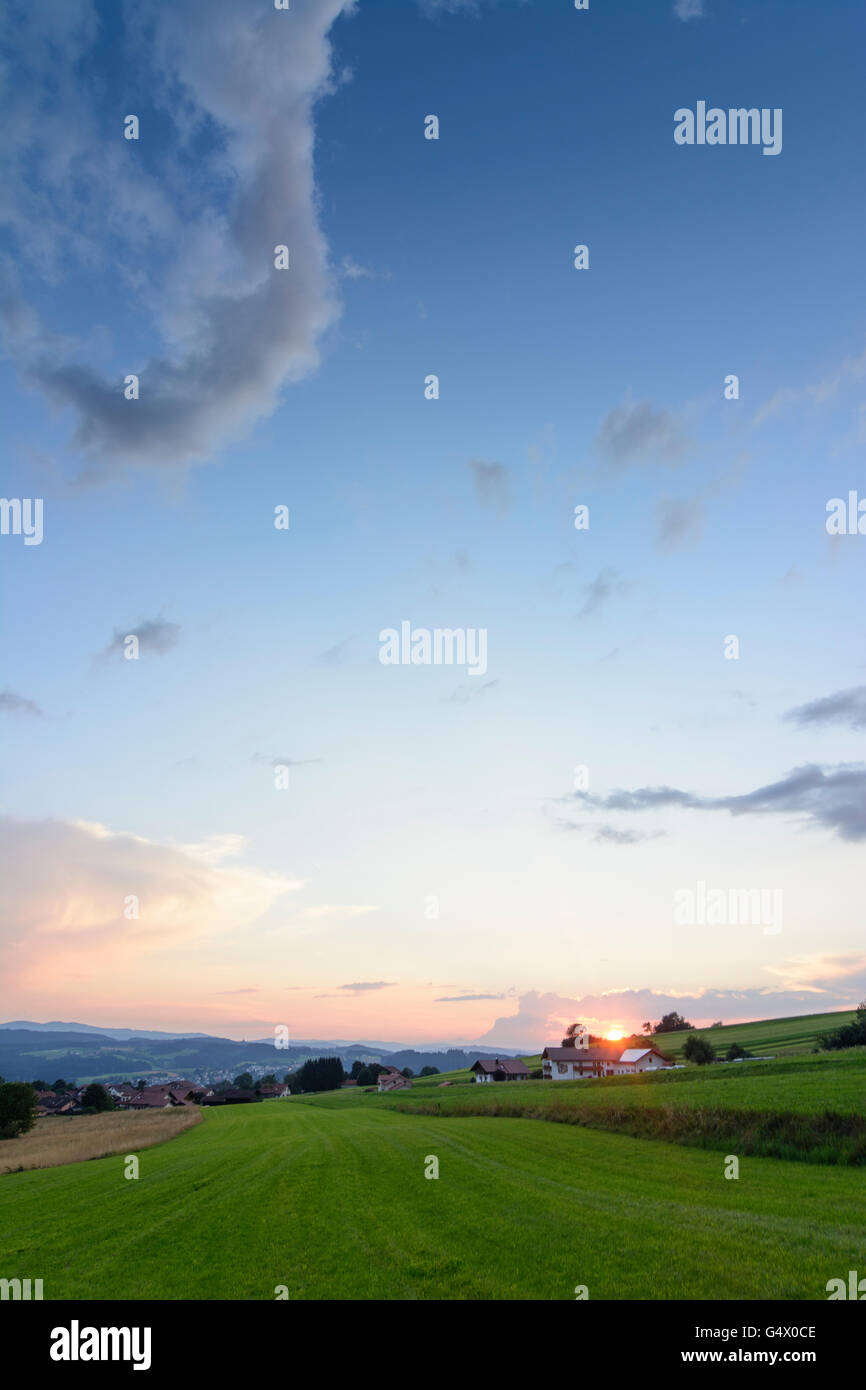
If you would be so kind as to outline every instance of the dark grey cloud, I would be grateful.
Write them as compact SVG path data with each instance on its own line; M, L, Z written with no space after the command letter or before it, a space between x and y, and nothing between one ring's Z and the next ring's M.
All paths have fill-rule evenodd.
M811 763L795 769L784 778L741 795L720 797L707 797L667 786L640 788L632 791L619 789L605 796L576 791L567 800L586 809L622 812L642 812L672 808L680 808L701 811L726 811L735 816L747 814L774 814L801 816L808 824L828 829L845 841L866 840L866 764L858 763L825 768Z
M692 445L679 421L667 410L653 407L648 401L628 402L614 408L603 419L594 443L595 450L607 466L615 470L621 470L633 464L652 462L673 466L681 464Z
M44 712L36 702L7 689L0 692L0 712L15 714L21 714L38 717L44 717Z
M866 686L859 686L840 691L787 711L782 718L801 727L835 725L851 728L856 731L866 730Z
M113 636L100 655L106 657L123 652L125 639L130 636L137 636L140 654L165 654L178 645L181 629L179 624L159 619L145 620L134 627L115 628Z
M482 505L491 507L499 516L503 516L507 509L509 500L508 491L508 473L504 465L496 462L488 462L478 459L469 461L468 466L473 475L476 493Z

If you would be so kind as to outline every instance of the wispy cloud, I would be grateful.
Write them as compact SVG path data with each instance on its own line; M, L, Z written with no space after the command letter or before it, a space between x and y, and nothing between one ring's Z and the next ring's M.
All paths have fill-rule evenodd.
M866 730L866 686L858 686L829 695L790 710L783 715L784 719L802 727L836 725L847 727L857 731Z
M605 466L616 472L636 464L658 463L668 466L680 466L693 445L679 420L665 409L654 407L649 401L633 401L629 399L623 405L613 408L603 419L594 442L594 448Z
M21 714L40 718L44 716L44 712L36 702L7 689L0 692L0 713Z
M457 996L447 996L436 998L433 1002L447 1002L459 1003L484 1001L501 1000L507 997L504 993L488 994L469 994Z
M139 650L141 654L165 654L177 646L181 630L180 625L158 618L144 621L126 628L115 628L112 638L100 654L104 658L123 652L125 640L132 635L138 639Z
M783 387L776 391L757 411L753 423L759 424L782 411L786 407L805 400L819 406L832 399L846 386L863 378L866 373L866 350L858 356L845 359L834 370L817 382L797 388Z
M458 685L448 698L449 702L468 703L478 698L496 687L500 684L498 678L476 686Z
M476 493L482 505L490 507L501 517L507 510L509 501L507 468L500 463L474 459L469 461L468 466L473 475Z
M656 831L640 831L629 829L624 830L608 824L593 825L589 822L575 822L559 818L558 822L559 828L589 834L594 842L628 846L657 838L664 832Z
M301 760L287 756L271 755L257 753L252 755L250 761L254 763L267 765L273 767L284 766L297 767L322 763L322 758L305 759Z
M586 809L636 813L674 808L702 811L728 811L731 815L756 814L795 815L812 825L830 830L845 841L866 840L866 764L856 763L827 768L811 764L794 769L784 778L740 795L713 797L703 796L668 786L646 787L633 790L616 790L605 796L576 791L566 800Z
M705 17L704 0L675 0L673 7L673 11L676 17L684 21Z
M369 914L378 910L377 905L339 904L323 904L304 908L300 915L305 920L318 920L334 916L344 916L352 918Z
M620 579L615 570L607 568L600 571L594 580L583 587L585 598L582 607L576 616L582 620L591 616L608 603L611 598L626 595L630 588L629 583Z
M673 499L665 497L659 500L656 511L657 543L660 550L670 552L681 550L697 543L702 534L705 520L705 507L700 498Z
M395 982L383 982L358 982L349 984L345 984L337 987L342 991L354 994L361 994L367 992L372 992L395 987Z
M392 279L390 271L379 271L358 263L352 256L345 256L340 263L338 273L341 278L353 281L365 279L374 280L388 280Z
M351 642L355 640L354 636L350 636L335 644L318 655L317 659L317 663L321 665L335 665L339 664L344 660Z

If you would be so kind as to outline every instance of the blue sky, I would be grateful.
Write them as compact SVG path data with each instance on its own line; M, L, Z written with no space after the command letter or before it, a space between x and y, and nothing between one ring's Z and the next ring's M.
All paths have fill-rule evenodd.
M598 1027L627 1026L676 1006L703 1022L849 1007L866 993L860 880L866 817L862 537L827 535L826 502L864 484L866 342L860 276L863 15L854 4L655 3L382 3L294 0L290 12L228 3L112 6L12 6L3 24L2 75L8 130L2 182L4 496L45 499L43 544L2 535L4 834L11 892L4 946L4 1015L261 1035L286 1022L296 1034L545 1043L573 1016ZM697 104L783 109L783 151L674 144L674 111ZM406 620L417 626L487 630L489 670L381 665L378 633ZM674 894L697 885L784 891L783 928L674 923ZM276 243L291 246L290 270L272 269ZM122 637L138 632L140 660L123 659ZM140 375L140 400L123 401L126 373ZM273 763L291 764L288 790L275 789ZM589 530L574 530L575 505L590 506ZM574 245L589 246L589 270L574 270ZM140 139L122 138L127 114L139 115ZM290 529L274 530L275 506L290 508ZM429 113L440 117L439 140L423 139ZM739 400L724 399L727 374L739 376Z

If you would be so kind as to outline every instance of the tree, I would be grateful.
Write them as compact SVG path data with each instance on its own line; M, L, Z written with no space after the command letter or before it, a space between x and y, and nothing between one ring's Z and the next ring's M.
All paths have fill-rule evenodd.
M427 1065L422 1067L420 1073L419 1072L420 1077L430 1076L440 1074L437 1066Z
M694 1025L688 1022L678 1012L670 1012L662 1017L659 1023L654 1026L654 1033L658 1034L677 1031L689 1030L693 1029Z
M94 1113L112 1110L115 1108L113 1100L104 1087L97 1083L91 1083L85 1090L82 1100L82 1108L89 1113Z
M275 1074L270 1073L260 1078L259 1086L273 1086L278 1084Z
M323 1057L309 1060L303 1064L291 1079L292 1090L298 1089L310 1092L320 1092L338 1088L346 1077L339 1057Z
M49 1089L47 1082L38 1078L31 1083L35 1091L44 1091Z
M0 1140L15 1138L31 1129L36 1119L36 1093L29 1083L0 1083Z
M403 1068L401 1073L404 1077L408 1079L412 1079L414 1075L413 1070L407 1066Z
M820 1036L819 1041L824 1050L837 1050L850 1047L866 1045L866 1000L857 1006L854 1022L841 1028L830 1034L824 1034Z
M717 1020L710 1025L711 1028L715 1028L724 1026L722 1020Z
M246 1072L237 1076L234 1080L234 1086L239 1089L254 1089L254 1080L250 1072Z
M732 1043L728 1049L726 1055L727 1061L735 1061L746 1057L749 1055L743 1047L736 1043Z
M645 1021L642 1025L642 1029L645 1034L650 1034L653 1030L653 1025L651 1021Z
M136 1089L140 1091L145 1089L147 1086L147 1080L143 1078L139 1078L136 1084Z
M692 1034L686 1041L683 1048L683 1055L686 1060L694 1062L700 1065L706 1065L716 1060L716 1054L711 1044L705 1039L696 1034Z
M67 1091L71 1088L71 1083L66 1082L63 1078L58 1078L53 1084L51 1088L55 1093L63 1093Z
M366 1070L366 1064L359 1059L353 1061L349 1075L350 1079L359 1080L359 1076L362 1071Z

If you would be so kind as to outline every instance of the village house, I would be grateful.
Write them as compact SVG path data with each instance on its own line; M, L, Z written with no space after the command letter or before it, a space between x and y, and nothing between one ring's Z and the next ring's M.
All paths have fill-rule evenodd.
M611 1041L590 1046L588 1032L584 1025L573 1025L559 1047L549 1046L542 1051L542 1071L544 1080L571 1080L630 1074L660 1069L669 1065L664 1055L652 1044L624 1049Z
M401 1072L392 1067L387 1067L377 1076L377 1092L383 1092L411 1087L411 1080L403 1076Z
M77 1096L64 1093L59 1095L51 1091L37 1092L37 1116L72 1114L79 1104Z
M518 1059L479 1059L475 1061L470 1069L475 1075L475 1083L483 1083L528 1080L530 1073L524 1062Z
M125 1109L142 1110L156 1108L170 1108L179 1103L174 1101L168 1091L158 1086L153 1086L136 1093L123 1105Z

